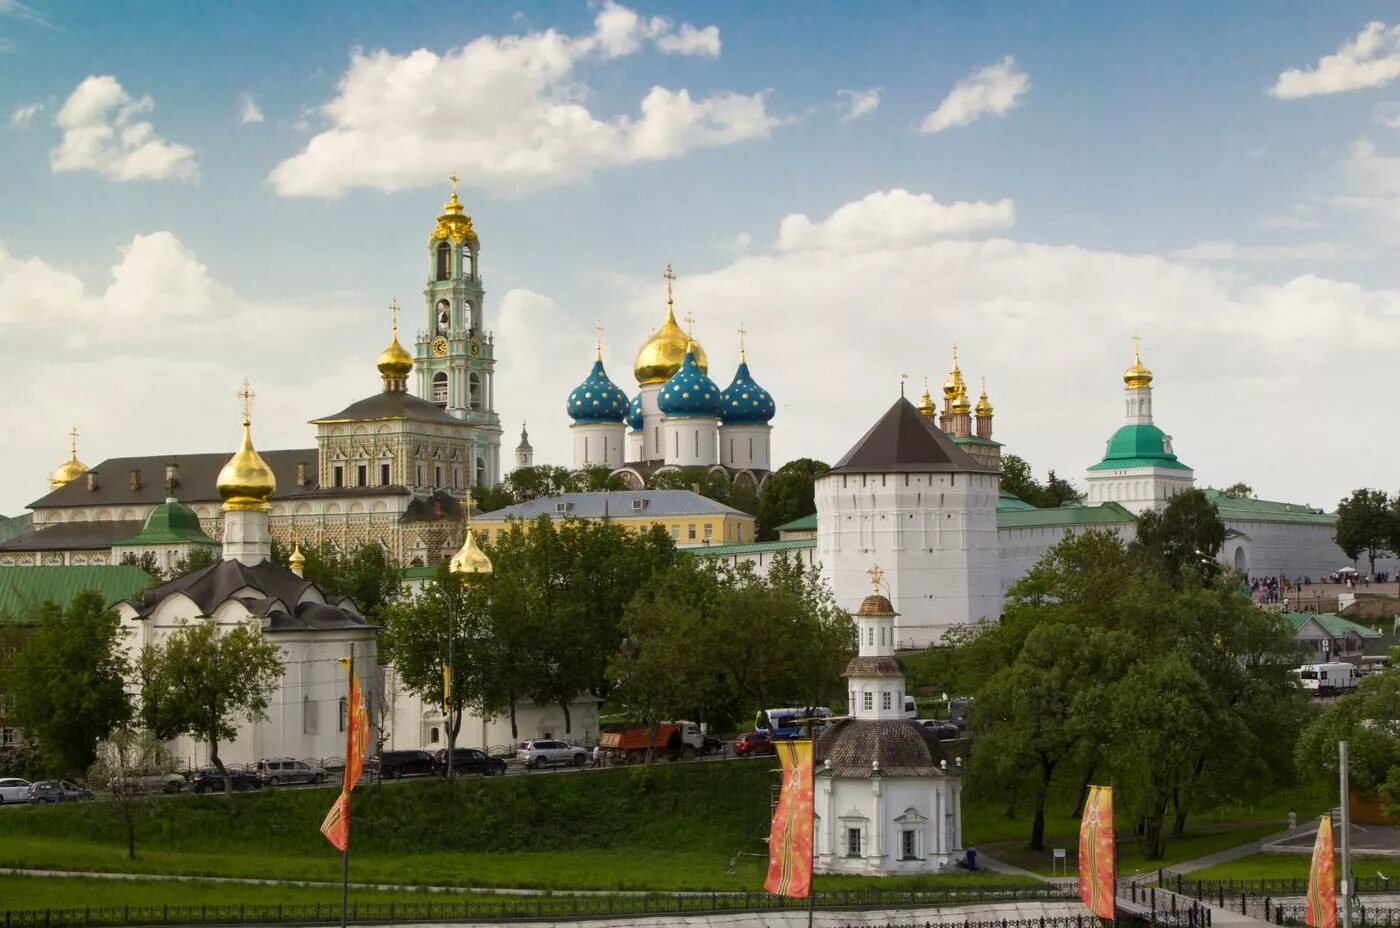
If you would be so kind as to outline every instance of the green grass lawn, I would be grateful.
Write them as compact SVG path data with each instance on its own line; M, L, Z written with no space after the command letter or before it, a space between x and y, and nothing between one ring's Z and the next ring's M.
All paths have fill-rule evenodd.
M1311 855L1277 854L1264 854L1260 853L1186 874L1187 879L1214 880L1280 878L1294 878L1307 879ZM1359 877L1373 877L1379 872L1396 881L1396 885L1400 887L1400 861L1393 858L1378 858L1354 857L1352 863L1352 872Z
M15 909L164 905L179 905L339 903L342 894L338 888L258 886L201 882L131 881L89 878L12 876L0 875L0 910ZM453 898L423 891L394 891L352 890L351 901L370 902L406 902Z

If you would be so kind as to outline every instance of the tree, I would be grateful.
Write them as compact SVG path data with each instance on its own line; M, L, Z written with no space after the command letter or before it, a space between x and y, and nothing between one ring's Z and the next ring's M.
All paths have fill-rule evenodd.
M493 512L521 502L515 495L508 483L502 482L489 487L475 486L471 491L472 497L475 502L477 511L484 513Z
M163 743L147 731L124 724L115 730L103 745L98 759L88 771L88 782L97 793L112 803L122 821L126 834L128 860L137 860L135 844L137 825L149 809L151 801L149 789L138 777L153 770L170 770L174 764Z
M1131 550L1143 564L1164 571L1167 577L1178 577L1186 567L1195 572L1212 572L1212 562L1224 544L1225 527L1213 502L1200 489L1189 489L1173 496L1162 511L1148 510L1139 516L1136 534Z
M702 467L688 467L664 470L654 474L648 479L647 488L657 490L691 490L709 499L728 505L731 491L731 485L728 475L724 472Z
M573 472L564 467L549 465L535 465L537 466L516 468L507 475L505 482L516 502L557 495L570 491L574 480Z
M177 558L171 572L172 578L177 578L204 568L218 562L221 559L217 549L203 545L191 547L187 555ZM277 546L275 538L272 545Z
M382 544L372 541L363 541L357 544L344 556L333 543L324 541L301 549L305 560L303 571L304 578L319 585L329 596L345 596L351 599L366 617L376 619L385 606L402 595L402 579L399 566ZM290 551L274 539L272 560L287 567Z
M53 772L66 776L78 776L87 771L96 758L97 744L131 716L131 705L124 686L129 664L121 643L123 635L116 612L107 609L101 595L92 590L78 593L65 611L51 601L39 606L37 626L13 660L5 684L10 702L10 716L15 724L37 740Z
M814 480L831 468L823 462L808 458L800 458L789 462L770 474L761 488L756 512L758 540L776 540L778 526L816 512Z
M1222 496L1233 498L1247 499L1254 498L1254 489L1249 485L1242 482L1238 482L1226 487L1220 491Z
M1079 501L1083 495L1070 481L1058 477L1053 469L1047 473L1047 480L1042 495L1043 508L1058 508L1067 503L1074 503Z
M599 464L586 466L573 472L569 482L574 491L581 492L614 491L626 490L626 485L621 475L613 473L611 468L606 465Z
M1346 556L1354 561L1365 553L1369 562L1369 573L1374 574L1376 557L1385 555L1392 545L1399 548L1397 533L1400 528L1400 517L1384 491L1374 489L1360 488L1338 504L1335 540Z
M1352 787L1360 792L1383 791L1387 815L1400 814L1400 743L1400 721L1395 710L1400 703L1400 674L1385 672L1365 675L1354 692L1331 700L1306 727L1297 742L1294 758L1298 769L1312 780L1335 782L1339 762L1338 742L1349 741L1349 774ZM1400 661L1400 649L1391 649L1392 665Z
M1013 453L1002 457L1001 489L1013 494L1023 501L1038 508L1058 508L1066 503L1077 502L1083 495L1071 482L1057 476L1054 470L1048 471L1046 483L1042 485L1034 476L1031 466L1023 459Z
M158 581L165 580L165 574L160 566L158 556L153 551L145 551L139 557L133 552L125 552L121 558L121 565L135 566L140 568Z
M184 734L208 744L212 762L224 779L226 794L232 795L232 785L220 755L220 744L237 736L236 722L265 719L268 703L284 672L279 647L263 639L255 619L226 629L223 634L212 620L181 625L161 644L147 645L136 663L141 686L141 716L143 724L164 741Z

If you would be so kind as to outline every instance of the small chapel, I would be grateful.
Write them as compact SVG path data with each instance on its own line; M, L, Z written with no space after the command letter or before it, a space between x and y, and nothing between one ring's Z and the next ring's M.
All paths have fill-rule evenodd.
M815 803L816 817L814 868L817 872L884 876L934 872L953 864L962 851L961 788L961 758L945 758L937 735L916 721L902 717L906 667L896 653L895 610L881 588L883 570L873 565L867 572L875 588L854 613L860 647L842 674L848 682L849 718L836 721L817 737L816 754L821 766L816 775Z

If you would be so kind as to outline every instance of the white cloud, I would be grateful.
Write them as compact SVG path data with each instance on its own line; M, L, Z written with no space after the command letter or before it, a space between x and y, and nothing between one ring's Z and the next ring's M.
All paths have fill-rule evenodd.
M34 9L17 0L0 0L0 16L9 16L28 21L44 26L52 28L52 24Z
M1377 106L1374 117L1377 124L1388 128L1400 129L1400 101L1388 101Z
M251 93L243 93L240 99L240 123L245 124L263 123L265 117Z
M575 72L580 62L634 54L647 43L681 54L718 53L718 31L676 28L662 18L645 19L614 2L600 9L591 34L573 38L550 30L506 37L484 36L441 55L423 48L400 55L383 50L354 52L334 99L317 110L331 125L311 138L303 151L276 165L269 179L283 196L336 196L356 186L390 191L435 183L455 171L470 185L519 192L568 182L603 167L678 156L692 150L766 136L781 121L767 113L765 94L722 93L694 100L686 89L652 88L640 102L640 114L601 119L588 108L589 89Z
M712 25L699 30L688 23L683 23L677 32L662 35L657 38L656 43L658 50L666 53L715 57L720 56L721 46L718 28Z
M1013 202L1006 198L994 203L960 201L949 204L939 203L929 194L916 194L898 188L872 193L860 200L842 205L824 220L814 222L805 214L792 214L781 220L777 246L784 251L807 250L864 251L920 244L941 238L964 236L977 232L1009 228L1014 224L1015 214Z
M867 90L838 90L838 97L844 98L838 102L838 106L844 111L841 117L842 122L857 119L875 111L880 104L883 91L883 87L877 87Z
M1384 22L1374 21L1367 24L1355 39L1342 45L1335 54L1322 57L1312 69L1290 69L1281 73L1269 93L1279 99L1295 99L1382 86L1400 77L1400 24L1389 28Z
M11 126L28 126L39 112L43 110L44 104L40 101L19 105L11 112L10 121Z
M1264 264L1275 263L1320 262L1336 261L1341 258L1341 252L1335 244L1320 242L1286 245L1244 245L1228 240L1204 241L1174 252L1172 256L1185 261Z
M1360 218L1372 234L1400 246L1400 155L1383 154L1369 138L1362 138L1353 144L1346 156L1339 161L1337 172L1338 191L1327 200L1331 206Z
M92 170L118 181L143 180L194 180L199 177L194 149L186 145L169 142L157 136L151 123L135 118L154 109L154 99L148 95L135 99L125 92L119 82L111 76L89 76L66 99L54 122L64 133L59 145L51 151L50 166L54 172Z
M935 133L949 128L968 125L985 114L1002 116L1019 104L1029 87L1028 74L1017 70L1013 56L1006 56L1001 62L980 69L964 80L960 81L936 109L925 117L920 128L921 133Z

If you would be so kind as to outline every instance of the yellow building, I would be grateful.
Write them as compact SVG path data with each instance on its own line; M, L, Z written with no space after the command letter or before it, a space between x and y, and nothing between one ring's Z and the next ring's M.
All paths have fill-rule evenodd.
M527 525L543 515L558 521L568 519L596 520L605 518L640 533L660 525L680 547L748 543L755 540L755 520L753 516L687 490L638 490L570 493L536 499L472 517L471 526L483 541L497 541L516 521Z

